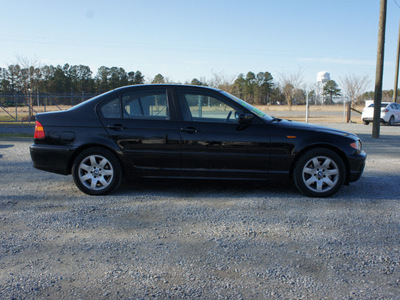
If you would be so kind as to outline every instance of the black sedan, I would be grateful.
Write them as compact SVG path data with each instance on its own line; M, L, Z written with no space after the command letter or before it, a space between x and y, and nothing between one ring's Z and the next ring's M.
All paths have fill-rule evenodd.
M72 174L75 183L80 190L91 195L109 194L118 187L123 179L146 178L163 178L253 180L292 180L299 191L308 196L326 197L334 194L345 184L358 180L363 172L366 156L362 149L361 141L356 135L337 130L274 118L269 116L245 102L221 90L195 86L173 85L137 85L117 89L91 99L65 111L37 114L34 143L30 148L34 168L65 175Z

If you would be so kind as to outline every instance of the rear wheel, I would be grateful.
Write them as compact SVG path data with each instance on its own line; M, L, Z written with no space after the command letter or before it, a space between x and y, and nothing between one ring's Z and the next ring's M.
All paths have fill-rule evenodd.
M319 197L327 197L332 195L339 191L345 181L345 166L341 158L334 152L328 149L318 148L320 149L314 149L307 152L299 159L294 169L293 177L297 189L306 196Z
M369 125L369 121L363 121L364 126L365 125Z
M121 184L122 175L120 163L113 153L106 149L97 147L87 149L78 155L73 164L72 173L74 181L78 188L83 192L90 195L102 195L110 193L116 189Z
M394 126L394 116L391 116L388 122L389 127L390 126Z

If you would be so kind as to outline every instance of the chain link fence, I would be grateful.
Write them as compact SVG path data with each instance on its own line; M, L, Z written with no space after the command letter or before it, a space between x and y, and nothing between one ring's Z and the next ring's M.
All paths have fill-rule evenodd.
M46 94L36 93L26 94L11 93L7 94L0 94L0 123L22 123L27 122L29 123L34 120L34 117L37 113L51 111L64 110L96 96L97 94L82 93L58 94Z

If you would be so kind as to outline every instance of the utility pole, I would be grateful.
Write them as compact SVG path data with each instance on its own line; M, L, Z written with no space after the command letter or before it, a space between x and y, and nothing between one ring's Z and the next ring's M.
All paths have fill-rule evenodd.
M386 24L386 20L387 0L381 0L380 5L379 29L378 40L377 60L376 69L375 89L374 104L374 110L373 127L372 138L379 138L380 134L380 117L381 113L382 91L383 74L384 56L385 30Z
M399 72L399 68L400 50L400 21L399 24L399 33L398 40L397 55L395 77L394 89L393 98L393 102L397 102L397 96L398 84Z
M306 93L306 123L308 123L309 115L309 90L307 90Z

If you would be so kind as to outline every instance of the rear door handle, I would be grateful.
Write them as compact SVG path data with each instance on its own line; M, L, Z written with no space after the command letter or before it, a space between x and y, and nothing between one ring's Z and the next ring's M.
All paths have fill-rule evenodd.
M196 128L192 127L188 127L186 128L182 128L180 129L183 133L184 132L191 134L198 132Z
M122 126L124 125L118 124L112 124L114 125L109 125L106 127L112 130L119 131L125 130L124 129L126 128Z

